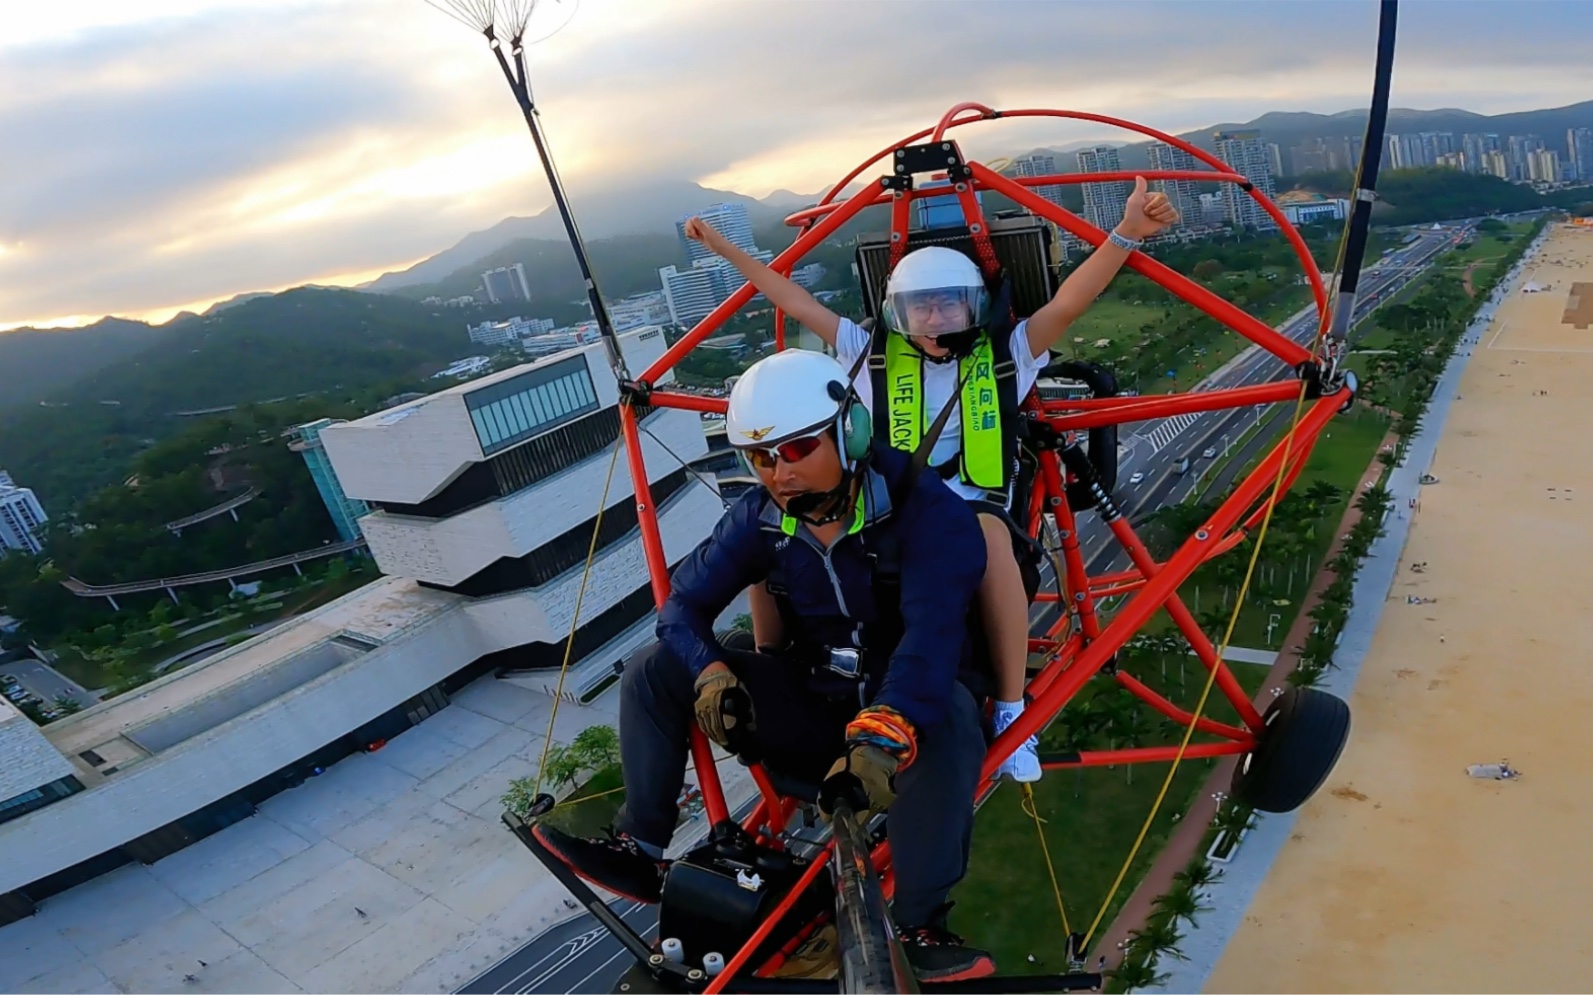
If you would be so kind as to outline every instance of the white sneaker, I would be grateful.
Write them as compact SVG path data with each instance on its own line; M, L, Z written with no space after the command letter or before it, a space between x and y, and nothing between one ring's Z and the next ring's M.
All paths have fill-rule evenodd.
M1019 783L1037 782L1042 777L1042 769L1039 761L1037 736L1031 736L1002 762L994 776L997 780L1004 775ZM993 717L993 729L998 738L1025 710L1022 702L1011 703L997 701Z

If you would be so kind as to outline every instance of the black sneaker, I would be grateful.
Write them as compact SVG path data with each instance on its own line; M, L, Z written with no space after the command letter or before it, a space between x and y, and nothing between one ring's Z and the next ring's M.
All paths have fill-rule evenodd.
M660 901L665 863L650 856L627 834L610 831L608 838L579 838L539 823L531 830L537 840L580 878L596 886L640 903L656 903Z
M919 980L931 982L949 982L988 977L997 971L990 953L964 945L963 939L946 928L946 917L951 907L949 903L934 911L928 924L901 928L899 935L908 961Z

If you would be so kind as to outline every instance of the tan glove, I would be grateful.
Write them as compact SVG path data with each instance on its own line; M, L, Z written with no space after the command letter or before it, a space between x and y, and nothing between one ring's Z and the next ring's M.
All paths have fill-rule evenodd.
M694 706L697 724L709 738L723 748L730 749L730 738L737 731L738 717L724 713L723 700L726 692L739 687L740 683L736 676L727 668L720 666L707 668L697 677L694 687L698 695Z
M866 823L873 813L887 811L895 798L894 780L899 766L899 759L874 745L854 745L832 766L821 787L820 809L826 817L831 815L836 799L844 800L852 808L860 823Z

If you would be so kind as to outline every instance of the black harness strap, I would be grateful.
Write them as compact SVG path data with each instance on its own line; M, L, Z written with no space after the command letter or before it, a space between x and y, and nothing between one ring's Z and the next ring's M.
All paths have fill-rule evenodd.
M870 678L881 677L905 630L901 614L901 555L900 538L893 529L881 529L871 536L860 533L859 538L871 563L871 587L874 593L875 621L862 627L860 638L863 659L862 674ZM778 555L774 555L764 585L775 599L781 617L786 645L798 655L812 657L828 649L804 640L805 628L790 601L783 566ZM893 488L888 488L893 511L911 497L919 475L925 469L930 453L948 421L953 406L947 404L932 423L912 455L903 479Z

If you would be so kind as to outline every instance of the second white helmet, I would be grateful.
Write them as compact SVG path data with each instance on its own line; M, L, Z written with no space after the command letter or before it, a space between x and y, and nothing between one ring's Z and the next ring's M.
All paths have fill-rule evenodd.
M900 260L887 281L882 315L888 328L902 335L945 335L945 322L929 323L925 318L931 311L954 309L965 315L958 330L982 327L988 318L989 297L982 274L972 259L957 250L941 246L929 246L909 252Z
M788 349L756 362L745 371L732 388L726 415L727 442L735 448L768 447L838 424L846 394L847 371L829 355L808 350Z

